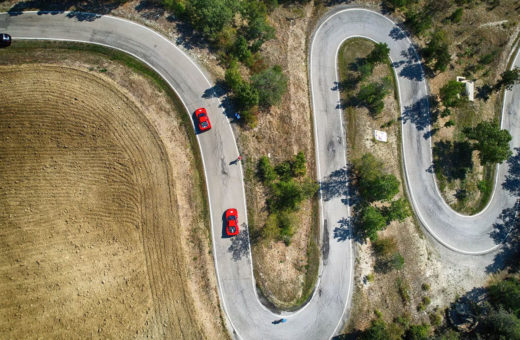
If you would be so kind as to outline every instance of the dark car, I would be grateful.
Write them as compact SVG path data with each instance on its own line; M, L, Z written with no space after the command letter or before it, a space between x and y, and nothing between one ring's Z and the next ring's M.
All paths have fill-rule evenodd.
M237 210L232 208L227 210L225 214L226 226L226 232L227 236L234 236L238 234L239 232L238 221L238 217Z
M198 123L199 130L201 131L205 131L211 129L211 125L207 112L205 108L200 108L195 111L195 115L197 119Z
M11 45L11 43L12 39L10 35L5 33L0 33L0 47L7 47Z

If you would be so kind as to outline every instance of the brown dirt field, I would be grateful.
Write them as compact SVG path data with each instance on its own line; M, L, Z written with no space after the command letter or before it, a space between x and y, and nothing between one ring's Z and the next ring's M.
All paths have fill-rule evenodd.
M74 59L75 52L63 59L61 67L44 65L1 66L0 99L4 104L0 109L0 183L2 190L0 209L0 248L4 255L0 260L1 308L0 333L9 338L22 338L30 334L46 337L91 337L100 338L159 337L197 339L227 337L221 322L207 231L203 218L192 213L190 208L203 205L197 175L193 176L194 162L185 130L179 122L170 100L147 80L116 63L111 63L95 55ZM46 51L41 51L15 59L60 59ZM180 219L193 222L193 230L201 236L193 236L179 225ZM100 65L107 73L99 73L90 65ZM176 184L176 178L193 179L183 181L182 189ZM140 98L133 97L129 91L139 94Z

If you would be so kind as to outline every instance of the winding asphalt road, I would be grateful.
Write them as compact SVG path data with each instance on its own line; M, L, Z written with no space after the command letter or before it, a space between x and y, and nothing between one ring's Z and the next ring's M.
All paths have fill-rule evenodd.
M296 313L285 313L288 323L273 325L272 321L281 317L263 306L256 295L247 230L247 219L241 166L230 164L238 155L235 138L218 99L212 95L212 85L199 67L169 40L145 27L120 18L72 13L36 14L28 13L17 15L0 14L0 31L11 33L14 39L72 40L103 45L124 51L142 60L160 74L178 94L190 115L197 107L206 106L212 120L213 129L197 136L204 164L209 199L214 251L221 302L228 319L228 326L235 337L246 339L325 339L336 333L347 317L352 293L354 256L348 221L350 214L346 192L346 170L345 137L337 87L337 51L342 42L350 37L361 36L388 44L398 77L400 97L403 119L403 153L408 189L415 210L425 228L440 242L450 249L467 254L480 254L495 250L497 245L490 233L501 212L514 204L516 198L500 185L505 180L508 170L507 166L499 167L497 189L488 207L480 214L470 217L457 214L448 207L439 195L431 169L431 140L429 136L429 110L426 98L428 91L417 55L406 35L390 20L374 12L358 9L348 9L329 14L321 23L313 36L310 53L310 74L315 125L316 151L319 179L322 183L321 200L321 219L323 246L323 254L318 285L310 301ZM506 94L502 126L510 130L513 136L512 147L520 146L518 130L520 126L516 112L519 106L520 87L516 86L511 93ZM231 239L223 237L223 212L230 207L238 208L242 231L239 236Z

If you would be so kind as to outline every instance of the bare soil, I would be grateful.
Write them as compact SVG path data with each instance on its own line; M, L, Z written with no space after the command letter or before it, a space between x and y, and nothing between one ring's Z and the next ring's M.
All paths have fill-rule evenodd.
M1 309L0 332L9 338L23 338L30 334L45 337L141 338L146 337L188 338L226 338L227 334L221 322L209 234L204 217L197 213L204 204L202 189L187 135L171 100L150 81L117 63L111 62L96 54L43 50L15 54L16 49L2 55L2 64L45 62L60 65L38 64L0 67L0 99L4 104L0 109L0 144L2 200L0 216L0 246L4 255L0 260ZM180 228L180 220L189 222L193 229ZM177 183L177 178L183 178L182 186Z
M454 299L455 295L482 283L487 279L483 275L470 275L459 267L443 266L444 261L429 241L425 239L414 218L409 217L402 222L395 221L390 224L385 231L378 233L381 239L392 237L397 243L397 250L404 257L404 268L384 273L374 272L375 257L370 242L356 244L355 290L350 320L342 332L348 333L355 329L362 330L369 326L376 310L382 312L383 318L389 322L399 316L408 315L413 323L428 322L430 313L438 313ZM385 105L382 114L375 119L370 116L366 108L350 108L345 109L346 132L348 138L348 156L350 161L360 157L365 153L370 152L383 162L386 171L393 174L402 181L400 160L401 148L400 123L397 119L400 111L392 87L390 92L384 99ZM340 48L339 59L342 81L346 66L357 58L366 56L372 49L373 43L363 39L350 39ZM373 74L366 82L374 82L393 75L388 65L377 65L374 70ZM373 136L375 129L388 132L388 143L377 142ZM399 279L406 288L410 297L405 301L399 292L398 285ZM424 296L431 298L431 303L423 310L417 310ZM406 197L401 184L400 192L395 198ZM422 289L422 284L428 284L430 288L426 290ZM392 120L396 122L388 126L383 125ZM354 89L351 94L358 93Z

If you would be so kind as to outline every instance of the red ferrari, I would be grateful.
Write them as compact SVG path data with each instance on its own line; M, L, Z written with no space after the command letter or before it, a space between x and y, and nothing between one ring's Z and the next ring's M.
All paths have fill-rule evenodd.
M195 111L195 114L198 121L198 126L200 131L205 131L211 129L211 124L205 108L200 108Z
M237 210L232 208L227 210L225 214L226 226L226 232L227 236L234 236L238 234L239 232L238 221L238 217Z

